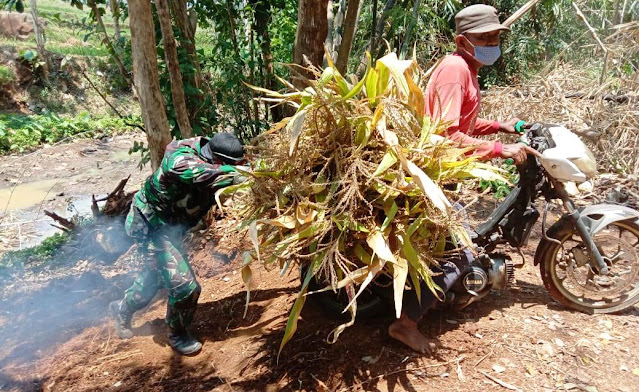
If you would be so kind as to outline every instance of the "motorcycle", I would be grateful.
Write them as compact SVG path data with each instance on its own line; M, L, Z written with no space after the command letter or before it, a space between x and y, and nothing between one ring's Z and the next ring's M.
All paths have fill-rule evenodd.
M583 207L576 206L566 188L566 182L582 183L596 174L596 162L592 153L579 137L563 126L535 123L524 132L520 140L541 153L541 158L530 155L524 163L517 166L519 180L516 186L492 213L486 221L470 233L476 252L474 259L463 271L440 305L455 309L461 309L486 296L490 291L507 289L514 281L515 266L510 256L497 250L504 244L517 249L527 245L533 227L540 217L542 237L534 255L534 265L539 266L543 284L551 296L559 303L573 309L590 314L619 312L639 302L639 212L623 205L609 204L596 204ZM358 317L370 317L387 308L387 301L371 289L358 299ZM326 310L335 315L341 314L348 300L344 293L323 292L311 296ZM558 221L546 229L548 208L553 200L560 200L565 212ZM542 215L535 207L534 201L542 197L545 201ZM312 291L324 287L324 283L312 280L308 288Z

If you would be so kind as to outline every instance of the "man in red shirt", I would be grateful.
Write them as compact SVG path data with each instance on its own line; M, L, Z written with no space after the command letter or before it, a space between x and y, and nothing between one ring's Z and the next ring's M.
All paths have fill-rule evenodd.
M455 16L456 30L456 52L445 57L433 73L428 84L426 98L426 109L431 118L440 119L448 124L447 138L464 146L475 146L473 154L487 160L495 157L512 158L517 165L527 160L527 154L540 155L537 151L523 144L503 144L498 141L488 141L472 137L471 135L486 135L501 132L516 134L515 125L520 119L515 118L503 123L478 118L480 107L480 91L477 78L477 72L481 66L493 64L500 56L500 33L510 29L500 23L496 9L483 3L464 8ZM402 316L389 326L389 335L417 351L423 353L429 352L432 344L417 328L417 323L438 300L426 286L422 285L420 302L412 292L404 296ZM441 262L432 279L444 292L448 291L472 257L465 252L456 262Z
M456 28L456 52L445 57L430 78L426 95L426 109L432 118L439 118L448 124L447 137L463 146L476 146L474 153L484 159L490 159L495 157L512 158L516 164L523 163L528 153L538 155L536 151L522 144L503 144L498 141L489 141L478 139L471 136L485 135L501 132L516 134L514 126L520 119L514 118L504 123L478 118L481 102L480 91L477 78L477 72L481 66L493 64L500 57L500 33L510 29L500 23L495 8L480 3L463 9L455 16Z

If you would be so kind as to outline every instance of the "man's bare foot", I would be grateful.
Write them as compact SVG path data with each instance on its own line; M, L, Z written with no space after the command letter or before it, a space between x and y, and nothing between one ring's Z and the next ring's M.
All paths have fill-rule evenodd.
M391 337L403 343L419 353L426 354L431 353L435 346L435 345L418 330L417 323L403 313L402 313L401 317L392 323L389 327L388 332Z

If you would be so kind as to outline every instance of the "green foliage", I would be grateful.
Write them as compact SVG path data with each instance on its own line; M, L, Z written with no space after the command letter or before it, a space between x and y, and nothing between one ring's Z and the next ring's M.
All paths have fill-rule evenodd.
M47 238L40 244L33 247L15 251L10 251L0 256L0 270L5 268L20 267L33 264L39 264L51 261L54 256L55 252L69 240L69 235L64 233L55 233L55 234Z
M134 141L134 145L129 149L128 154L130 155L136 153L140 153L140 160L138 164L138 167L141 171L147 163L150 162L150 151L148 147L144 145L144 142Z
M210 95L206 95L203 90L192 84L195 78L197 72L184 45L180 44L177 48L178 60L184 88L184 92L186 104L189 111L197 113L195 117L191 119L191 126L195 135L206 135L213 129L219 125L218 120L218 112ZM158 45L158 59L160 87L165 100L167 115L171 128L171 134L177 138L181 138L173 101L172 96L170 79L168 67L165 60L164 46ZM174 36L178 42L183 41L177 28L174 28ZM162 38L161 32L158 27L155 37ZM204 50L198 50L198 57L202 58L204 54Z
M15 81L16 77L12 69L4 65L0 65L0 85L3 85Z
M83 112L73 117L67 117L59 116L53 113L48 112L42 115L22 115L0 114L0 154L14 152L22 152L36 147L44 143L51 144L72 136L80 134L89 137L101 134L107 134L117 132L128 127L123 119L112 117L103 117L99 118L91 117L87 112ZM136 118L129 118L128 122L141 122Z
M292 49L297 25L297 0L281 0L274 5L272 12L272 19L269 28L269 33L271 40L271 48L275 62L275 73L286 79L289 74L289 69L282 64L287 63L291 63L293 59Z
M15 9L16 12L20 13L24 12L25 7L23 1L21 0L2 0L0 3L1 4L3 9L4 8L10 11Z
M511 184L515 184L519 181L516 165L510 165L504 164L500 167L504 170L501 174L510 182L496 179L494 180L483 179L479 180L479 186L483 192L487 190L485 189L490 189L490 191L496 199L502 199L510 193L511 189Z

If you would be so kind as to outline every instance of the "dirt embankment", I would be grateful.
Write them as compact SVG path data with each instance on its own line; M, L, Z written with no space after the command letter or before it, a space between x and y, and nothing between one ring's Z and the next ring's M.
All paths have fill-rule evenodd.
M186 391L205 390L228 391L341 391L358 390L391 391L459 390L470 391L555 391L639 391L639 344L634 337L639 322L637 307L615 316L592 316L573 312L559 306L547 294L531 261L540 232L537 228L530 245L523 250L528 264L516 272L516 284L504 291L495 292L461 312L432 311L419 326L427 336L439 340L441 347L431 356L418 355L389 338L386 332L391 316L362 321L347 329L333 346L324 340L338 323L308 301L295 335L276 359L288 313L297 293L299 280L295 273L280 278L278 271L255 270L258 285L253 289L247 315L243 318L246 294L237 270L240 263L239 251L246 245L246 238L229 234L235 222L219 221L214 229L191 238L193 266L203 289L193 329L205 344L201 353L191 357L176 356L168 345L164 323L165 293L160 293L153 303L134 317L135 338L125 341L118 339L106 314L107 304L131 284L136 265L126 256L109 265L72 259L64 270L43 270L40 274L24 275L4 287L0 309L0 390L25 391L87 391L106 390L129 391ZM117 160L106 157L117 153L79 142L51 152L50 162L41 157L35 164L41 167L77 167L77 174L70 178L68 170L59 170L60 190L53 188L51 195L72 189L98 193L108 193L126 173L117 172L93 183L86 169L88 162L111 160L109 167L118 167ZM46 171L28 167L33 180L44 179ZM487 198L480 208L488 210L496 203ZM76 157L85 147L97 149ZM1 179L12 178L4 167ZM133 171L130 162L121 169ZM65 159L67 151L72 151L70 161Z

